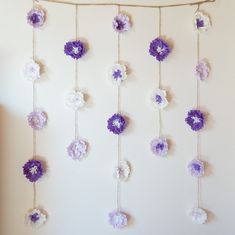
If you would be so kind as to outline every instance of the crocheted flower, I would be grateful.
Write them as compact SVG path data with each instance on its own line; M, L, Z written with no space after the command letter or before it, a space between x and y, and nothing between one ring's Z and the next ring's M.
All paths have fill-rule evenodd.
M199 32L204 32L208 30L211 26L211 24L209 16L200 11L197 11L195 14L193 22L194 24L194 28Z
M28 80L33 82L34 81L40 78L40 65L33 60L30 60L25 66L23 71L24 75Z
M203 60L202 60L200 61L199 61L195 68L195 75L197 79L202 81L206 79L207 78L208 78L210 70L210 69L207 63Z
M127 161L120 161L118 165L115 169L115 175L114 173L115 178L116 178L121 181L126 181L129 177L130 173L130 169L129 165Z
M206 211L200 208L195 208L191 211L190 216L191 218L194 223L198 224L202 224L206 223L208 215L207 217L207 215Z
M85 156L87 152L87 144L84 140L80 139L77 139L73 141L67 148L67 152L70 157L74 160L79 160L85 157Z
M170 48L167 42L160 38L157 38L153 40L150 44L149 51L150 55L151 55L157 59L155 60L162 61L168 56L170 52Z
M112 81L113 81L117 84L120 85L127 77L126 66L122 64L117 64L119 63L115 64L111 67L111 68L109 72L109 75Z
M74 40L76 41L71 41L66 43L64 47L64 53L69 56L72 57L72 58L77 60L84 56L84 55L86 51L86 50L85 46L83 42L79 40Z
M81 92L77 90L74 90L69 93L68 94L66 98L66 103L69 108L71 108L76 111L77 110L83 107L85 103L84 96L85 95Z
M108 119L107 123L108 123L107 127L109 130L111 132L118 135L122 133L124 130L126 126L126 122L124 117L121 115L117 113L118 114L115 114L111 117Z
M165 157L167 155L168 151L168 144L166 138L163 138L159 137L161 138L156 138L151 141L151 149L153 153L154 154L158 156Z
M201 177L204 173L204 163L201 161L197 159L195 159L191 161L188 165L188 170L190 175L194 177Z
M205 121L205 117L203 113L199 110L190 110L187 115L186 120L185 118L186 123L190 126L193 131L198 131L204 127Z
M40 130L46 126L47 122L47 116L45 112L40 110L36 110L32 112L28 115L28 124L35 130Z
M40 27L44 24L45 18L45 12L41 9L37 8L33 8L35 9L30 10L27 15L27 20L28 24L29 24L35 28L39 28Z
M34 228L38 228L45 224L47 220L47 214L42 210L38 208L35 208L31 209L27 212L25 217L26 223L27 224L33 227Z
M119 14L114 18L113 23L113 28L116 32L121 33L123 33L129 31L129 30L131 26L129 17L126 15L121 13Z
M157 89L155 93L153 94L152 99L153 103L155 106L156 107L162 109L163 109L168 105L168 101L166 97L167 94L165 90Z
M27 179L31 182L35 182L44 175L44 170L42 162L38 160L30 159L32 160L30 160L24 164L23 169L23 173Z
M125 227L127 225L128 219L126 215L126 214L123 213L117 210L110 212L108 216L109 218L109 222L114 228L121 229Z

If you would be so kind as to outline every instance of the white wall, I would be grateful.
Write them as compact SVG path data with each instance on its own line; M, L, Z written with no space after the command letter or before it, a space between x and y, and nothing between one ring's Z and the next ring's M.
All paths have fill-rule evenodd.
M162 11L163 17L162 31L174 44L173 52L162 66L163 87L168 89L172 97L172 103L163 114L163 131L173 142L171 154L167 159L161 159L153 156L149 149L149 142L157 133L157 113L151 106L148 99L156 84L157 78L157 62L147 54L149 42L157 36L157 13L156 9L122 8L132 16L133 30L121 39L121 57L131 68L131 75L121 90L121 107L124 113L130 117L130 124L121 141L121 155L132 163L133 171L130 181L121 186L121 202L124 210L133 216L133 225L121 231L114 230L107 222L107 214L115 208L116 183L112 176L116 160L116 138L106 130L106 119L116 111L116 90L107 79L106 70L117 58L116 44L117 38L111 27L111 22L117 11L116 7L83 7L79 9L79 34L89 42L89 53L79 64L79 84L89 95L88 107L79 114L79 133L89 141L90 147L88 156L83 162L73 162L66 154L66 147L73 137L73 112L64 106L64 96L67 90L72 87L74 79L74 62L63 54L63 44L74 37L74 6L46 3L42 4L49 14L45 27L37 33L37 57L45 64L45 73L42 80L38 85L38 104L47 111L49 118L48 126L38 134L38 153L47 160L49 168L46 177L37 184L38 203L44 206L49 214L49 221L45 227L35 231L24 225L24 214L32 205L32 185L23 177L21 167L32 155L32 131L27 124L26 115L31 111L32 101L32 85L23 79L21 69L31 56L32 29L26 24L25 15L31 7L31 0L11 1L0 0L0 155L0 213L0 235L63 235L67 234L100 235L113 235L117 234L134 235L180 235L184 234L197 235L234 235L235 199L234 171L235 161L234 88L234 66L235 42L234 20L235 0L219 0L214 4L203 5L203 9L211 15L213 27L207 34L201 37L201 56L209 59L212 69L210 78L200 86L200 101L202 109L209 113L207 127L201 134L203 159L209 164L207 174L201 181L202 193L202 206L210 211L209 223L201 226L192 224L187 214L196 201L196 181L187 175L186 164L196 155L196 136L184 123L185 113L196 105L196 81L191 74L196 61L196 36L191 24L196 7L169 8ZM148 3L158 2L153 0Z

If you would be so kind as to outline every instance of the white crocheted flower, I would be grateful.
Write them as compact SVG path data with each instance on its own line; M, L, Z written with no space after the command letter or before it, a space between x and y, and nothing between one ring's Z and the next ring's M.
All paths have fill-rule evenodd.
M152 99L154 106L158 108L163 109L166 107L167 107L168 103L167 97L166 96L167 94L165 90L157 89L154 93L152 97Z
M191 218L194 223L198 224L202 224L206 223L207 219L207 215L206 211L200 208L195 208L191 211L190 216Z
M211 24L209 16L200 11L197 11L195 14L193 22L194 26L195 29L199 32L204 32L208 30L211 26Z
M116 178L121 181L126 181L129 177L131 170L128 162L126 161L120 161L118 165L115 169L115 173L114 174L115 178Z
M81 92L77 90L74 90L70 92L67 95L66 99L66 103L69 108L71 108L76 111L77 110L83 107L85 103L84 96L85 95Z
M118 85L119 85L127 78L127 74L126 70L127 70L125 65L116 63L117 64L115 64L111 67L109 72L109 76L112 81Z
M25 66L23 71L24 75L28 80L33 81L34 81L40 78L40 65L33 60L30 60Z
M38 208L32 208L34 209L30 209L27 213L25 217L26 221L27 224L35 228L38 228L45 224L47 220L47 214L42 210Z

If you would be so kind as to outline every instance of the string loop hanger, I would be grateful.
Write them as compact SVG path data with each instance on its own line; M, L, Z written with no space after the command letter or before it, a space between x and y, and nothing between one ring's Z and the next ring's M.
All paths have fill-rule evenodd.
M174 4L160 5L156 5L134 4L130 4L112 3L80 3L70 2L63 0L36 0L39 2L47 2L63 4L70 5L89 6L116 6L131 7L150 8L165 8L174 7L187 6L191 6L200 4L201 5L207 3L213 3L217 1L215 0L206 0L196 1L184 3Z

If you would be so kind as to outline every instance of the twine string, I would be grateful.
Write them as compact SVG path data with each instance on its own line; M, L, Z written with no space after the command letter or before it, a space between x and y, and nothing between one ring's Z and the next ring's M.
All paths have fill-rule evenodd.
M36 60L36 34L34 26L32 29L32 57L35 62ZM37 82L33 81L32 90L33 107L33 111L37 110L36 109L37 104L36 97L37 91L36 87L36 83ZM34 161L36 159L37 151L37 139L36 132L33 128L33 134L32 132L33 138L33 157ZM37 197L36 192L36 184L34 181L33 186L33 208L37 207L36 206L36 201ZM33 8L35 8L35 0L32 1Z
M161 37L162 20L162 14L161 7L159 7L158 10L158 36ZM158 63L158 78L157 85L159 89L161 89L161 85L163 84L161 84L162 74L162 64L160 60ZM160 137L162 133L162 113L160 107L158 110L158 125L159 123L158 132L158 136Z
M198 110L200 107L200 86L198 78L196 81L196 104ZM196 137L196 149L197 159L200 160L200 136L199 132L197 132ZM197 33L197 45L196 49L197 63L198 64L200 60L200 35L198 31ZM200 179L198 176L197 181L197 207L200 207ZM200 4L198 4L197 7L196 12L200 10Z
M121 159L121 139L119 135L117 137L117 167L119 166ZM117 210L119 211L121 210L120 195L120 182L118 178L117 180L117 193L116 197L117 201ZM117 89L117 110L119 114L120 112L120 102L121 94L120 87L118 84ZM119 64L120 62L120 33L118 33L117 39L118 43L117 47L118 51L118 56L117 60ZM120 10L120 6L118 6L118 14L120 14L121 8Z
M182 3L176 4L157 5L153 5L135 4L130 4L112 3L79 3L71 2L63 0L37 0L43 2L48 2L61 4L70 5L89 6L121 6L126 7L145 8L168 8L175 7L188 6L192 6L200 4L213 3L217 1L215 0L203 0L195 2Z
M78 38L78 5L75 5L75 37L77 41ZM75 60L75 91L78 91L78 60ZM74 116L75 122L75 139L78 139L78 110L75 110L75 118Z

